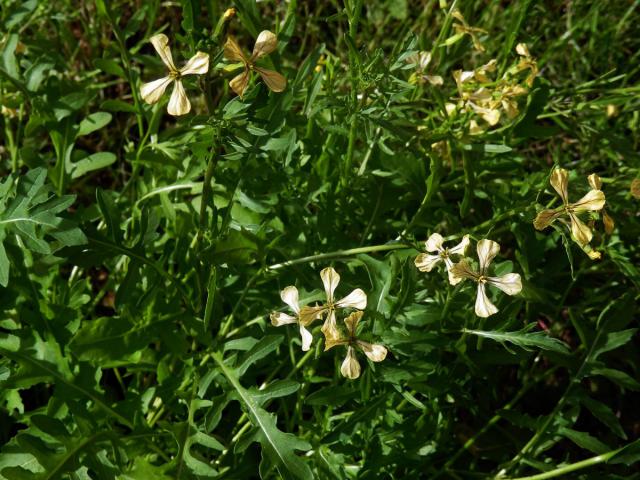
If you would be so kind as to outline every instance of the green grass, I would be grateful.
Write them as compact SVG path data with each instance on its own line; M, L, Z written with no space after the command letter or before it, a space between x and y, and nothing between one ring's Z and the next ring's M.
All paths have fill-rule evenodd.
M0 307L0 479L46 479L449 478L636 478L640 452L638 307L640 295L640 201L631 184L640 181L640 2L418 1L219 2L215 0L52 2L6 0L0 7ZM331 266L341 275L335 300L360 287L368 299L356 338L388 349L384 361L371 362L342 325L353 309L338 309L337 322L345 343L351 341L362 372L356 380L340 373L348 348L339 344L326 352L321 320L306 326L314 336L310 351L302 351L297 325L272 326L271 312L294 313L281 301L280 290L296 285L302 307L327 303L320 272ZM499 311L485 319L474 314L477 284L471 278L451 286L442 263L427 274L413 263L432 233L440 233L449 248L469 234L468 268L479 269L476 242L490 238L501 247L487 275L520 274L523 290L510 296L489 286L489 296ZM589 191L588 174L599 174L606 199L604 210L579 214L594 236L589 245L579 245L560 221L539 232L532 225L539 212L563 205L549 182L558 167L568 171L571 203ZM158 32L167 35L177 69L198 52L209 54L209 72L182 78L192 112L179 118L166 113L172 87L153 106L145 103L139 87L168 73L149 41ZM241 69L224 58L223 47L229 35L248 53L263 29L277 34L277 48L258 62L288 79L283 93L271 92L255 71L242 99L228 85ZM467 101L482 107L514 90L511 119L504 103L490 104L502 114L493 127ZM416 67L407 60L420 51L432 53L424 74L443 77L442 85L416 81ZM458 7L484 49L478 51L453 12ZM454 73L477 70L475 80L457 86ZM530 86L523 62L534 62L539 72ZM604 211L616 223L612 233L604 232ZM519 43L527 44L531 59L515 52Z

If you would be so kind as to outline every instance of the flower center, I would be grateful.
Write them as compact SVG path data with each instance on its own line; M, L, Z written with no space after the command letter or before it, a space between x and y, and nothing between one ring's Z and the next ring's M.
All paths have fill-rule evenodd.
M447 248L444 249L439 252L439 254L440 258L444 260L449 258L449 252Z
M487 277L484 275L480 275L477 279L478 283L482 283L483 284L487 282Z

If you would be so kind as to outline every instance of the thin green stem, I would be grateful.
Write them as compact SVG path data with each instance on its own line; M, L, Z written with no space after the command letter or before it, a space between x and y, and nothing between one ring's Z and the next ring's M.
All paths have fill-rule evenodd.
M413 249L414 247L410 245L402 243L395 243L393 244L377 245L336 251L304 257L272 265L267 267L267 271L273 271L299 264L314 262L320 260L324 260L351 256L363 253L367 253L385 251L389 251L403 249Z
M574 463L545 472L539 474L528 476L508 479L511 480L543 480L551 478L559 477L574 471L586 468L606 462L623 450L626 447L621 447L621 448Z

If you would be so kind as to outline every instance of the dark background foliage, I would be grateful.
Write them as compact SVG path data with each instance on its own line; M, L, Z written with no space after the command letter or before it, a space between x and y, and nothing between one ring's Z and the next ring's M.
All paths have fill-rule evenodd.
M6 1L1 4L0 100L2 111L0 210L0 479L278 478L512 478L548 472L547 478L636 478L640 431L638 367L638 198L631 195L631 182L640 177L639 141L640 16L637 2L479 1L457 3L469 24L483 29L484 53L474 50L468 37L449 45L452 1L219 2L214 0L81 2ZM389 347L386 361L375 365L361 357L362 377L349 382L338 372L345 350L324 351L317 324L312 351L302 353L296 327L272 328L267 315L283 307L278 291L296 284L304 304L323 300L319 271L332 264L342 277L337 296L360 286L369 295L361 335ZM501 312L483 321L473 314L475 291L469 283L449 287L445 272L418 273L412 261L434 231L454 241L466 233L501 243L494 271L522 274L522 295L493 297ZM500 75L518 60L514 45L526 42L541 72L520 105L519 116L479 135L469 135L469 116L446 117L443 104L458 95L452 71L473 69L495 58ZM597 222L593 245L604 258L592 262L559 228L538 232L531 225L538 210L557 203L547 180L555 164L571 171L571 199L587 192L587 174L599 173L616 230L608 237ZM166 114L166 97L154 107L140 102L139 86L166 74L148 39L162 30L179 65L200 49L211 56L210 74L185 80L193 112L179 119ZM263 28L278 33L279 47L264 63L288 77L287 90L275 95L256 79L241 101L227 87L234 73L221 54L228 33L248 51ZM442 88L408 81L415 69L405 61L411 52L434 49L430 71L445 78ZM230 6L237 10L225 23L219 19Z

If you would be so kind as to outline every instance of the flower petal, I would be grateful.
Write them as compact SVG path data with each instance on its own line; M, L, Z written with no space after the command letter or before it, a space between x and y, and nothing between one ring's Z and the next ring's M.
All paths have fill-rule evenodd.
M239 96L242 98L245 91L247 87L249 81L249 77L250 73L248 69L245 69L242 73L233 78L229 83L230 88Z
M161 97L164 93L167 87L173 80L173 77L167 76L157 80L143 84L140 90L141 97L146 103L150 104L154 104L158 102Z
M348 332L351 337L355 337L358 324L362 317L364 312L360 311L356 311L349 315L344 321L347 327Z
M150 41L160 57L163 62L167 67L170 71L175 72L177 70L173 62L171 51L168 45L169 41L167 36L163 34L158 34L151 37Z
M259 73L262 79L270 90L277 93L282 91L286 88L287 82L286 78L278 72L271 70L257 67L253 68Z
M324 287L328 303L333 303L334 293L335 290L340 281L340 275L331 267L327 267L320 272L320 276L322 280Z
M443 244L444 240L442 236L437 233L433 233L427 240L425 243L425 250L428 252L439 252L443 250Z
M361 368L355 354L353 347L349 346L347 352L347 354L341 366L341 374L345 377L351 379L355 379L359 377L361 372Z
M367 297L365 292L361 289L357 288L348 295L340 300L336 302L336 306L340 308L353 308L361 310L366 308L367 302Z
M452 269L454 265L452 261L451 263L451 267L447 267L448 278L450 285L454 286L461 282L463 278L456 275L452 272Z
M498 312L498 310L489 299L486 293L485 288L485 284L479 282L478 286L477 295L475 305L475 312L477 316L485 318L490 316Z
M233 37L228 37L225 43L224 48L224 57L229 60L242 62L246 64L248 63L248 59L245 56L242 50Z
M299 296L297 288L294 286L289 286L281 291L280 295L283 302L286 303L297 315L300 311L299 304Z
M478 254L480 270L481 274L484 274L492 261L499 252L500 251L500 247L498 243L494 241L487 239L483 239L478 242L477 247L477 254Z
M297 318L282 312L273 312L270 314L270 318L272 325L278 327L283 325L297 323Z
M605 232L610 236L613 232L615 228L615 224L613 218L605 211L602 212L602 213Z
M498 288L504 292L509 295L515 295L521 292L522 288L521 277L518 273L510 273L500 277L487 277L486 282Z
M379 362L385 359L387 354L387 350L384 346L377 344L372 344L367 342L361 341L356 342L362 349L366 356L371 360L375 362Z
M304 306L299 312L298 316L299 320L302 325L307 326L317 319L321 318L323 314L328 310L324 305L321 306Z
M417 256L414 261L417 268L421 271L425 272L429 272L443 259L438 255L431 255L423 253Z
M564 214L564 210L552 210L544 210L538 213L536 217L533 222L534 227L538 230L543 230L551 224L558 218Z
M602 185L602 183L601 179L597 174L593 173L588 176L588 182L592 189L596 190L600 190Z
M448 250L450 255L452 254L463 255L464 255L470 243L470 239L468 234L464 235L460 243L454 247Z
M276 35L266 29L259 34L256 41L251 58L252 63L253 62L266 55L267 55L275 50L277 46L277 39Z
M479 275L471 268L466 260L461 260L460 262L455 264L448 270L451 279L452 276L456 280L456 284L465 279L471 279L476 280Z
M336 318L335 311L331 310L328 314L326 319L321 329L321 330L325 337L325 342L337 342L341 340L341 336L336 324Z
M180 71L180 75L200 74L206 74L209 68L209 55L203 52L197 52L185 65Z
M588 193L575 203L570 204L570 210L576 213L587 211L599 211L604 207L605 203L605 197L604 193L600 190L590 190Z
M332 348L337 345L346 345L349 343L348 340L338 337L326 337L325 340L325 346L324 351L326 351Z
M304 326L300 325L300 332L302 343L302 350L305 351L311 350L310 349L313 339L312 335Z
M178 116L186 114L190 111L191 107L190 103L186 95L184 88L180 79L176 79L173 91L168 104L167 111L170 115Z
M592 239L593 235L589 227L582 222L577 216L572 213L569 214L571 225L571 233L574 239L577 243L581 245L585 245L589 243Z
M443 85L443 78L440 76L435 75L433 76L429 75L425 75L422 77L432 85L435 86L439 86Z
M550 179L550 183L552 186L560 196L564 204L568 204L568 173L565 169L559 168L555 168L552 173Z

